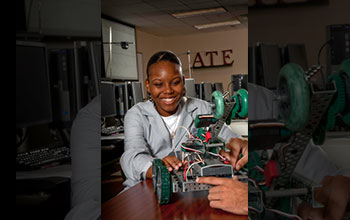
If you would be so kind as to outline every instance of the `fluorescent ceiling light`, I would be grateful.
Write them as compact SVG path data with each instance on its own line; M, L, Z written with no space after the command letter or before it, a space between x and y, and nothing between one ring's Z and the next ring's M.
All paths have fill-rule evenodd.
M231 20L233 21L228 21L212 23L198 25L194 25L195 28L200 29L212 28L226 26L231 26L240 24L242 23L238 20Z
M182 18L192 16L201 15L217 13L222 13L227 11L223 8L221 7L219 8L205 9L192 11L177 13L173 13L172 16L174 16L176 18Z

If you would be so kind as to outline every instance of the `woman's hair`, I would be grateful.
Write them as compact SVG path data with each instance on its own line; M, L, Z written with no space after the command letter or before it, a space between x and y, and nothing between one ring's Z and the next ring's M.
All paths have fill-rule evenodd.
M146 74L147 72L147 78L149 78L149 69L151 65L157 63L161 61L168 61L177 64L178 64L181 68L182 64L179 58L172 52L168 50L164 51L160 51L156 53L152 56L148 62L147 67Z

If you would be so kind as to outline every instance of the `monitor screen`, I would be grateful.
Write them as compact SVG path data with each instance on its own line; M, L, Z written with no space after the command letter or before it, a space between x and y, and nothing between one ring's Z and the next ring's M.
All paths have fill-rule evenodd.
M16 127L21 128L41 124L52 122L52 108L49 73L46 45L42 43L34 42L16 41Z
M306 52L305 45L303 44L288 44L285 49L286 56L286 60L289 64L289 62L298 64L299 65L304 69L302 70L306 70L308 69L308 65Z
M204 82L200 85L202 85L202 99L209 102L211 101L212 88L212 84L210 83Z
M223 95L224 91L223 86L223 83L220 82L216 82L215 84L214 82L214 90L216 91L220 91Z
M184 84L186 91L186 96L195 98L197 97L196 92L194 79L192 78L188 78L186 79L185 80L185 86Z
M250 83L258 84L258 79L256 65L256 46L254 45L248 47L248 78Z
M112 117L117 115L117 100L115 94L115 85L111 82L101 82L100 86L101 92L101 116L104 117Z
M90 91L92 97L94 97L100 94L100 90L101 72L102 65L101 64L101 58L102 54L101 49L101 42L95 41L96 42L91 41L87 43L88 56L90 71L90 76L89 76L91 80Z
M142 83L140 82L132 82L132 91L133 95L134 103L135 104L139 102L143 102L144 101L143 96Z
M124 89L125 101L125 114L134 104L133 94L132 89L132 85L131 81L127 81L126 80Z
M260 47L260 57L261 65L263 73L264 81L264 86L269 89L276 89L279 73L280 70L282 66L280 47L276 44L261 44Z

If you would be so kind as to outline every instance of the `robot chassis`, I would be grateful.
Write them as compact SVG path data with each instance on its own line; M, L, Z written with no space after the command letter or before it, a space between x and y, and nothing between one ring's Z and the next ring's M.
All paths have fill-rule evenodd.
M181 146L181 151L176 152L176 156L187 163L178 170L168 171L167 167L162 163L161 159L154 159L152 166L152 178L154 190L157 196L159 204L165 204L169 203L172 193L208 190L211 186L207 184L198 183L195 181L197 177L204 176L227 177L233 178L234 174L233 168L224 157L218 154L220 149L225 149L225 143L217 137L225 123L230 124L232 119L240 117L245 118L248 113L248 92L244 89L240 89L231 99L227 99L228 93L223 94L217 90L212 93L211 105L213 114L205 115L197 115L195 121L195 126L197 129L197 137L192 137Z
M315 200L314 194L317 188L322 187L308 179L293 172L310 140L313 139L313 142L320 145L324 143L326 130L334 128L336 114L341 116L345 124L350 125L350 59L346 59L341 65L337 73L331 75L328 80L324 80L321 84L312 79L323 71L321 66L314 66L305 72L299 65L292 63L287 64L281 68L277 88L277 98L279 109L279 115L285 126L291 133L287 144L274 148L272 155L268 160L263 163L257 152L249 152L248 172L249 182L249 215L250 219L264 219L265 209L273 210L278 209L287 213L291 211L291 202L290 198L297 197L306 202L316 209L324 206ZM257 182L263 183L261 187Z

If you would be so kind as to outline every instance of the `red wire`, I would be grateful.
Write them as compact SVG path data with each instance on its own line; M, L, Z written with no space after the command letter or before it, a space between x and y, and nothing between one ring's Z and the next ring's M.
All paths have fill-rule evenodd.
M189 163L186 163L184 169L184 179L185 181L187 177L186 176L186 171L188 164Z

